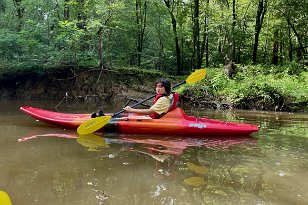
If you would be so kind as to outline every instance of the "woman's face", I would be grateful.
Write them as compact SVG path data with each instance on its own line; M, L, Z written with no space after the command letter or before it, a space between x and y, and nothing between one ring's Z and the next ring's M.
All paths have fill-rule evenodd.
M165 87L163 87L161 83L157 83L156 86L156 94L162 95L166 93Z

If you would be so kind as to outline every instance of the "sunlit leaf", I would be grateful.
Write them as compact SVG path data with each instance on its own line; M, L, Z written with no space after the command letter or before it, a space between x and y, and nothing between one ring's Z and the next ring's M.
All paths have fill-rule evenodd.
M198 187L196 186L201 186L206 184L205 180L201 177L191 177L186 179L185 178L184 183L188 185Z
M188 162L187 164L187 168L188 168L194 171L195 173L200 174L204 174L208 173L208 168L201 166L196 165L192 163Z

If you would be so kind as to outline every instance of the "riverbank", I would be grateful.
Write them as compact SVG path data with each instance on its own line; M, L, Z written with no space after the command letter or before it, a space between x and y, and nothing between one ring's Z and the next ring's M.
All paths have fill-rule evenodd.
M7 74L1 74L0 85L1 99L8 99L12 98L25 99L60 99L85 101L104 101L119 98L124 100L130 98L137 99L142 99L153 94L153 84L159 77L166 77L170 79L173 84L186 79L187 76L170 76L162 72L156 71L149 71L144 69L130 68L99 69L95 68L80 68L78 69L66 68L51 70L47 72L31 72L31 71ZM308 100L307 97L308 72L302 72L298 74L289 74L287 70L275 73L271 72L267 73L255 67L238 67L236 75L232 78L228 78L221 69L208 68L206 79L192 86L183 86L177 91L181 93L183 102L197 106L215 109L229 109L233 108L255 110L288 111L307 111Z
M24 72L17 74L3 74L0 81L0 87L1 99L17 98L20 99L60 99L64 97L70 100L108 100L115 97L133 97L140 98L153 92L153 83L158 77L162 77L163 73L151 71L141 71L137 69L99 69L95 68L91 69L82 68L77 70L67 68L43 73L33 72Z

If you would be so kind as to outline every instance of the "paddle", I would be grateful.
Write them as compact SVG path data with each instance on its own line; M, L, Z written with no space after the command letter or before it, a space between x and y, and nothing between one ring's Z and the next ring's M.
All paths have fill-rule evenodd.
M108 123L111 118L116 116L126 111L122 110L110 116L103 116L94 118L87 121L81 124L77 129L77 133L80 135L89 134L94 132L101 128ZM186 83L187 84L193 84L205 78L206 74L206 69L200 69L196 70L188 76L186 80L175 85L171 87L173 89L177 87ZM131 106L132 108L137 106L156 96L156 94L153 95Z
M3 205L11 205L11 203L12 205L11 200L9 196L6 192L2 191L0 191L0 204Z

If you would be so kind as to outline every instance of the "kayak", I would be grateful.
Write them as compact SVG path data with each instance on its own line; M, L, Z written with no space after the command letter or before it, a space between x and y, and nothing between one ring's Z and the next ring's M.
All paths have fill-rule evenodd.
M229 135L235 136L242 135L248 135L259 130L257 125L240 123L228 122L192 116L188 116L181 108L176 108L158 119L153 119L146 115L128 114L123 116L111 118L111 120L99 131L106 132L115 132L133 134L147 134L170 135L202 136L209 135L218 135L222 136ZM83 123L91 119L90 114L78 114L57 112L26 106L21 106L20 110L40 121L46 123L70 129L75 129Z

